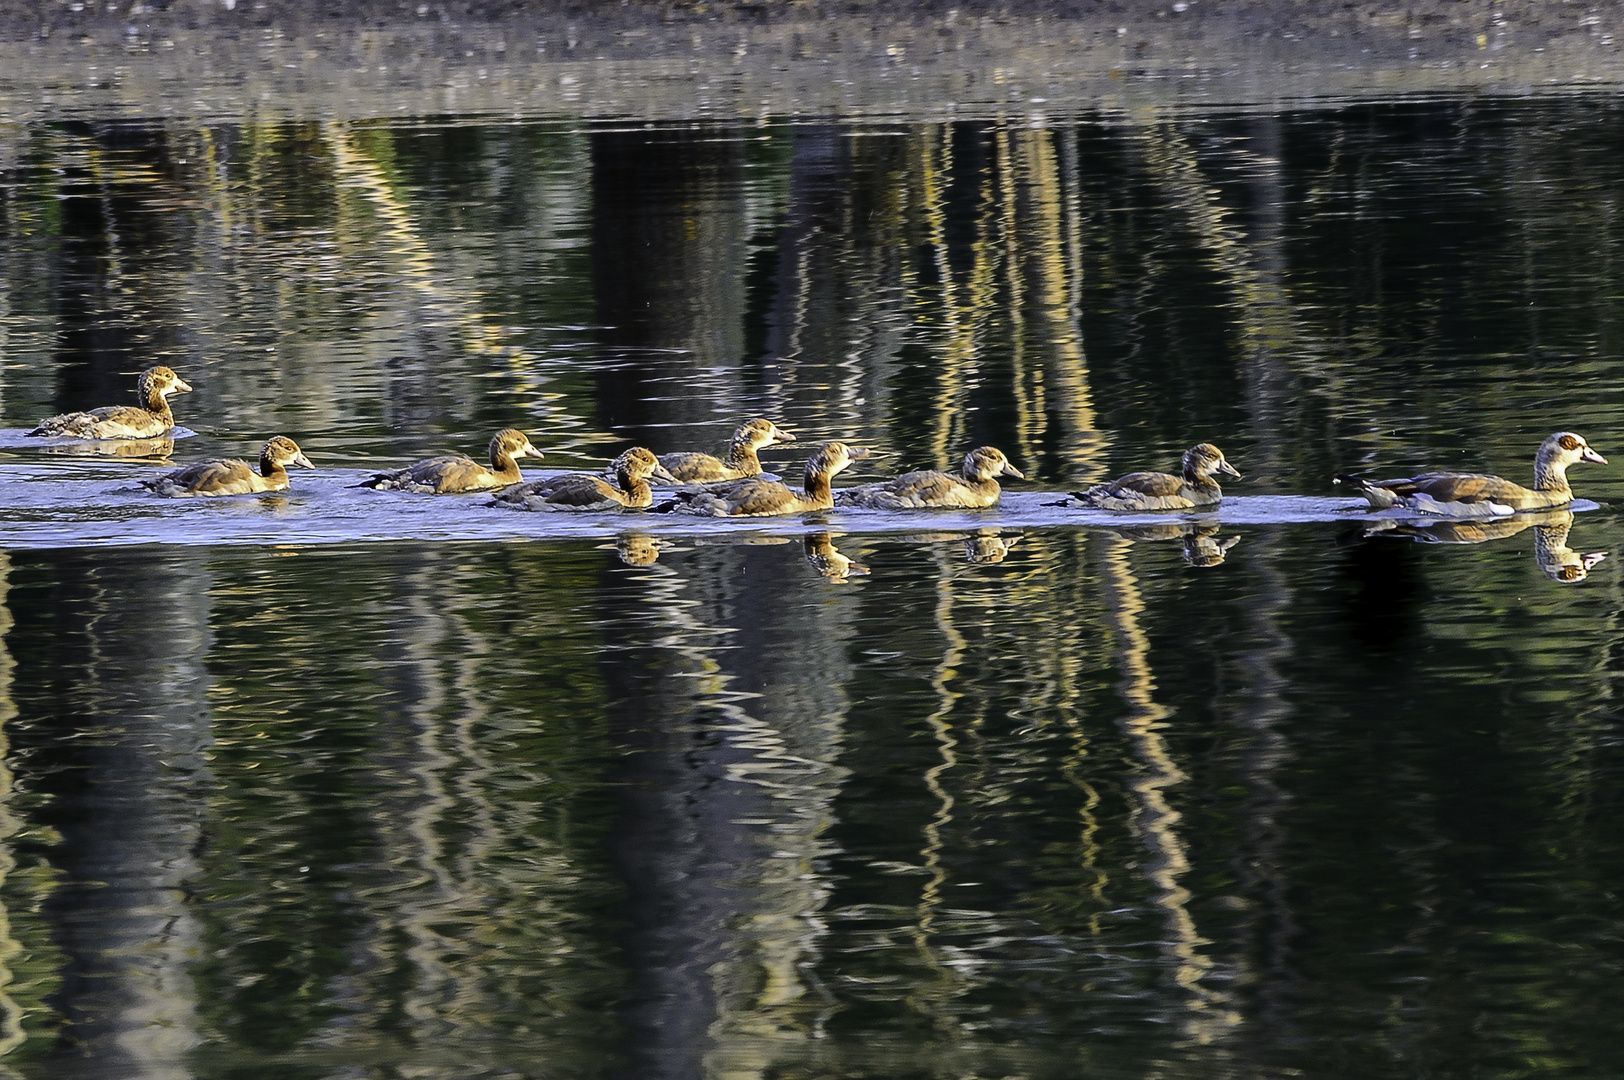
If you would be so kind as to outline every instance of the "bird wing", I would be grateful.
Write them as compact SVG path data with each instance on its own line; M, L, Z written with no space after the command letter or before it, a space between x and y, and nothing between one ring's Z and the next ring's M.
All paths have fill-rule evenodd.
M605 503L623 504L626 495L617 487L598 477L585 474L567 474L536 483L535 495L554 505L577 507L593 506Z
M1167 497L1179 495L1183 486L1182 477L1160 472L1136 472L1127 474L1112 481L1105 486L1111 492L1137 492L1146 496Z
M683 483L702 482L729 478L730 474L721 460L710 454L695 452L679 452L659 455L658 461L677 481Z
M1528 494L1528 489L1514 482L1492 475L1460 473L1430 473L1411 478L1408 482L1408 491L1396 487L1390 488L1400 494L1422 493L1439 502L1474 503L1488 501L1503 503L1520 500ZM1379 486L1390 486L1386 481Z

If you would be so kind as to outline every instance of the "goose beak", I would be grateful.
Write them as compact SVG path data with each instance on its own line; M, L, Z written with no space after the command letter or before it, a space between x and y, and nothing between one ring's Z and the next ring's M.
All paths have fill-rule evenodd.
M315 467L311 461L301 452L292 459L290 463L306 468L314 469Z
M1607 459L1587 445L1582 449L1580 460L1593 463L1602 464L1608 464Z
M868 447L848 447L847 455L849 460L859 460L867 457L871 453Z
M1239 479L1243 476L1231 465L1225 459L1219 462L1217 471Z
M183 380L177 378L170 388L170 393L183 393L192 392L193 388Z
M1011 463L1006 462L1000 471L1001 475L1011 476L1016 478L1025 479L1024 474Z
M543 452L536 448L531 444L527 442L519 452L517 456L532 457L530 458L542 459L544 456Z
M772 440L774 443L785 442L793 442L797 440L793 434L783 430L775 428Z
M681 483L662 465L657 464L648 474L650 478L658 480L664 483L675 485Z

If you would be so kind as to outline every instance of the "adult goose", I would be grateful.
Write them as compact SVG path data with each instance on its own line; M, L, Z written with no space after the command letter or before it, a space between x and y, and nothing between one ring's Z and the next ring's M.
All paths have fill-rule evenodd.
M1220 485L1211 477L1218 472L1239 479L1242 475L1228 463L1220 449L1213 444L1203 442L1190 447L1183 456L1180 476L1158 472L1134 472L1081 492L1072 492L1069 499L1049 505L1076 506L1116 511L1190 510L1218 505L1222 497Z
M119 405L62 414L43 420L26 435L32 436L67 436L90 439L151 439L164 435L174 427L174 418L167 399L172 394L190 392L193 388L168 366L153 366L138 375L137 387L138 405Z
M888 510L923 508L984 508L996 505L1001 497L1001 489L996 477L1002 475L1024 479L1024 475L996 448L985 446L970 451L963 459L960 473L955 474L934 470L908 472L888 482L865 485L840 491L837 504Z
M240 459L205 459L154 479L142 481L143 485L158 494L169 497L200 497L233 495L284 490L290 485L286 466L290 464L311 468L315 467L291 438L277 436L269 439L261 450L257 471Z
M1496 517L1518 512L1566 506L1574 497L1565 472L1569 466L1581 462L1606 464L1608 460L1589 446L1583 436L1570 432L1555 432L1545 439L1537 451L1534 464L1534 485L1532 489L1494 475L1434 471L1411 477L1385 480L1371 480L1339 473L1333 483L1346 485L1376 509L1402 508L1421 516L1460 518Z
M802 492L795 492L782 483L758 477L740 480L722 487L709 490L677 493L677 502L671 507L680 513L702 516L729 517L772 516L824 510L833 507L832 477L869 453L867 448L849 446L841 441L825 442L806 463Z
M757 451L766 445L795 441L795 437L765 418L751 418L738 427L730 442L724 458L697 452L676 452L659 455L659 462L678 483L693 484L735 480L757 476L763 471Z
M485 490L513 485L524 478L515 458L522 457L543 458L542 452L535 448L523 432L510 428L495 433L489 445L489 467L463 454L444 455L424 460L403 468L377 473L357 486L381 490L398 490L424 494L450 494Z
M666 483L675 482L651 451L641 447L635 447L620 455L611 465L617 481L613 485L601 476L581 473L564 474L513 486L495 494L493 504L538 511L560 511L593 512L626 508L639 509L650 506L653 500L652 489L647 480L652 477Z

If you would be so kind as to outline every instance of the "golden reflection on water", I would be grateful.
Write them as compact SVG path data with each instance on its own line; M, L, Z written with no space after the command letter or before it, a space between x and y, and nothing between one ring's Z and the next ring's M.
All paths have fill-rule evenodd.
M1140 768L1124 780L1135 801L1131 820L1148 853L1147 876L1157 890L1151 900L1163 913L1163 937L1160 945L1174 965L1173 980L1186 992L1188 1009L1176 1022L1184 1038L1205 1045L1219 1040L1242 1019L1226 995L1202 980L1213 971L1214 963L1201 949L1210 942L1200 935L1188 907L1192 895L1179 881L1191 870L1186 843L1179 833L1181 815L1168 804L1165 790L1189 779L1172 757L1161 733L1168 725L1169 711L1155 701L1155 681L1149 662L1150 647L1139 618L1146 612L1128 557L1130 540L1103 540L1100 557L1102 590L1123 678L1118 686L1130 709L1119 723L1129 741Z

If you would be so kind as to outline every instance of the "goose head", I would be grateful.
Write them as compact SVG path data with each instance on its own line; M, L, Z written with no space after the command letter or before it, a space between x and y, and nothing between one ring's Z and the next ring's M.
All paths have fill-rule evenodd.
M496 432L489 445L489 453L493 463L503 456L543 458L543 453L532 445L526 434L514 428L509 428Z
M668 484L679 483L651 451L642 447L634 447L624 452L611 463L611 469L618 475L624 475L630 479L652 478Z
M1242 476L1235 468L1228 463L1220 449L1211 443L1200 443L1189 448L1182 457L1182 471L1185 479L1194 481L1207 479L1215 473L1222 473L1238 479Z
M757 417L747 421L736 430L732 440L734 444L755 449L769 444L795 441L794 435L779 428L769 420Z
M293 439L277 436L268 440L263 446L260 457L262 472L268 468L284 468L289 464L314 469L314 465L302 452Z
M1024 479L1024 474L1014 467L1003 453L997 449L989 446L983 446L970 451L966 456L962 465L962 473L965 477L980 481L985 481L1001 475Z
M161 399L177 393L191 392L193 388L187 383L172 369L166 366L159 365L146 369L138 376L137 393L142 401L149 401L155 396Z
M854 461L867 457L870 451L865 447L853 447L839 441L831 441L824 444L809 459L806 466L806 478L809 483L816 477L830 478L849 467Z

